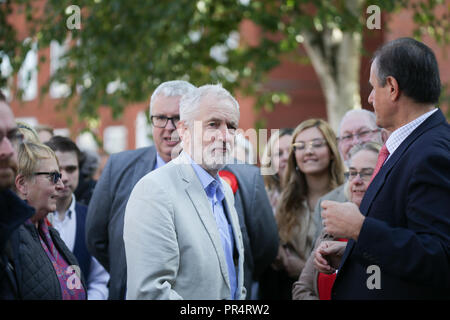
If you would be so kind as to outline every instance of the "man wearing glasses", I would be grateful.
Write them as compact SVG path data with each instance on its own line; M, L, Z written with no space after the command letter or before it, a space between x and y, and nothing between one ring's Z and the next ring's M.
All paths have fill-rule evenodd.
M176 157L180 151L175 147L180 143L176 130L176 125L179 120L179 100L183 95L196 87L185 81L174 80L163 83L155 89L150 101L150 114L153 127L152 131L154 146L113 154L109 159L96 186L89 205L86 223L86 240L89 251L105 268L110 273L109 292L109 299L120 300L125 298L126 290L126 277L127 271L123 238L123 226L125 207L134 185L146 174L161 167L171 160L172 156Z
M17 149L19 145L23 140L23 136L17 129L13 114L5 99L4 95L0 91L0 300L13 299L16 297L17 289L15 270L21 268L16 264L11 263L15 255L9 243L10 236L17 231L18 227L34 214L34 210L18 197L10 189L13 185L17 170Z
M371 141L372 142L383 143L387 138L387 131L377 127L375 114L367 110L361 109L359 110L351 110L346 113L342 119L339 128L338 147L344 163L348 166L349 157L349 153L353 146Z

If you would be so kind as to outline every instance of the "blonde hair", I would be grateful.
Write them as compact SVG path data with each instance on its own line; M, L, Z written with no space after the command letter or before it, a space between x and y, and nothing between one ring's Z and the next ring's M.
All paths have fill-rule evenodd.
M39 160L46 159L55 159L59 165L57 158L53 150L47 146L39 143L25 142L20 145L18 153L18 174L22 175L26 178L31 178L36 169L38 165Z
M21 121L16 121L17 126L19 131L24 135L24 141L26 141L36 143L40 143L40 140L36 131L36 130L26 123Z
M308 187L305 175L297 166L295 152L292 146L297 136L304 130L315 127L321 132L325 140L330 151L330 164L328 168L328 172L330 180L328 188L330 191L340 185L344 182L344 166L338 150L336 136L329 124L325 121L321 119L309 119L299 124L295 129L292 138L287 167L284 178L285 183L278 208L276 216L281 240L285 242L289 241L293 228L298 222L298 215L299 209L301 215L305 214L303 207L303 202L307 199Z
M263 154L261 158L261 168L272 168L272 159L274 152L274 147L277 140L284 136L293 134L293 129L289 128L284 128L274 132L271 136L264 150ZM280 178L276 172L275 174L271 175L264 175L263 178L265 186L269 190L276 190L281 192L282 187L280 182Z

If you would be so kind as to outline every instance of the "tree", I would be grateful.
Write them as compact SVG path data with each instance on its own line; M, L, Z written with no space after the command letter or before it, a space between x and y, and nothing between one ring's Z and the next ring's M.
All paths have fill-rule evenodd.
M41 2L20 0L13 2L6 0L0 3L0 22L8 27L0 35L1 51L15 61L13 68L16 72L26 51L6 19L13 9L23 9L27 16L30 36L37 40L39 49L48 47L53 39L63 44L69 38L69 45L64 57L65 64L54 73L51 80L67 84L70 89L63 105L74 104L82 118L96 118L98 106L109 105L117 117L129 102L147 100L151 92L164 80L185 79L196 85L219 82L231 91L256 97L256 108L272 109L276 103L290 101L285 93L272 91L266 86L267 74L284 59L298 59L298 48L302 43L320 80L326 101L329 121L335 129L342 114L352 107L360 107L359 71L363 37L367 32L366 26L370 17L366 12L370 4L384 13L391 13L402 8L413 9L416 25L415 38L429 32L441 43L450 43L450 20L447 13L442 17L434 17L434 8L444 5L444 0L393 1L389 0L325 0L321 1L291 0L222 0L128 1L114 0L78 1L75 7L70 0L46 0L44 10L39 10ZM258 27L261 35L257 43L249 43L239 38L240 25L245 21L250 21Z

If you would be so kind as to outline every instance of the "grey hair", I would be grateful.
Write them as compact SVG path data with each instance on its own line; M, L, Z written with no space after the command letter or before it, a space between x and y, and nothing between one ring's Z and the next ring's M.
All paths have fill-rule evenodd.
M365 150L367 151L371 151L378 155L380 150L383 146L379 143L370 141L371 142L366 142L362 144L358 144L352 147L350 151L349 152L349 162L350 164L352 158L358 153L361 151ZM345 185L344 188L344 194L347 199L350 200L350 194L348 188L349 181L347 180Z
M343 117L339 125L338 131L338 135L341 136L341 128L342 124L344 121L348 116L356 114L361 115L365 115L374 129L377 128L378 128L376 124L376 116L374 112L364 109L353 109L348 111L347 111Z
M200 104L201 100L205 97L211 94L216 96L218 100L222 100L226 99L230 100L233 107L239 112L239 104L236 99L232 96L230 92L223 88L220 83L213 85L211 84L202 86L190 91L181 97L180 102L180 120L188 122L193 119L198 111Z
M349 152L349 157L350 161L353 156L362 150L371 151L377 154L379 153L382 146L380 143L369 141L371 142L366 142L362 144L358 144L352 147Z
M188 82L183 80L172 80L174 81L169 81L161 83L154 91L151 97L150 102L150 114L151 116L154 104L155 97L159 95L166 96L164 97L182 96L196 88L195 86Z

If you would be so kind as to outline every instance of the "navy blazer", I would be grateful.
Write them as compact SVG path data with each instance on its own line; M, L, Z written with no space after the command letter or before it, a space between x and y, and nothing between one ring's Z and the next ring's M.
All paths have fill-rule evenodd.
M450 127L442 113L439 109L428 118L405 139L383 166L368 188L360 206L360 212L366 216L357 241L350 240L345 251L332 292L332 299L450 299ZM375 265L379 267L380 289L375 288L369 289L368 283L375 274L368 266Z
M76 223L76 230L75 241L74 245L73 252L79 263L80 268L84 275L86 279L89 279L91 260L92 262L91 255L88 251L85 239L85 225L87 213L87 206L77 202L75 205Z

